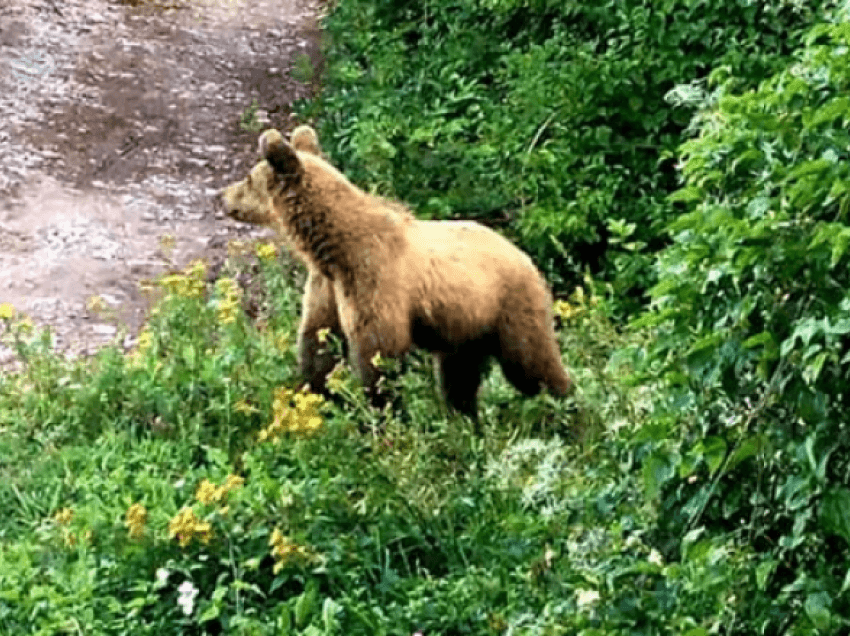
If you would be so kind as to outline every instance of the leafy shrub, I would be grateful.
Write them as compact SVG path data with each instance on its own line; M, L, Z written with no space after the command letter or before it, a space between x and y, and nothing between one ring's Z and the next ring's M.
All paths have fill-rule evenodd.
M693 112L692 106L666 103L663 96L675 85L703 78L711 68L725 66L744 85L754 85L783 59L827 3L678 0L609 0L605 2L567 2L552 0L433 0L389 3L370 0L338 2L325 25L330 38L326 84L319 101L303 113L319 114L325 146L351 177L412 203L421 216L480 218L495 224L507 224L556 284L579 283L586 267L605 270L621 296L645 289L651 280L648 254L664 244L663 228L677 210L665 197L676 185L672 155Z
M660 538L673 553L683 532L706 531L752 549L753 568L744 592L748 598L729 633L844 633L850 619L847 591L850 493L850 448L847 425L850 347L850 227L847 216L850 205L850 100L846 97L850 82L850 18L844 10L835 21L810 30L793 63L752 90L741 91L733 76L710 95L696 121L698 136L682 146L685 185L672 198L689 204L690 211L669 225L674 243L661 253L658 284L652 289L654 311L640 322L656 325L659 336L650 360L672 388L662 399L655 425L642 433L642 440L655 450L643 465L650 492L659 497L663 512ZM724 80L726 69L713 75Z

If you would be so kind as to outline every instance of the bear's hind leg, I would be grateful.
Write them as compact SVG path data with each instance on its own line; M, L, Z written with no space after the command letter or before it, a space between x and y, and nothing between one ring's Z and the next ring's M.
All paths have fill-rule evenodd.
M571 390L571 381L562 365L554 329L542 327L541 323L545 325L551 324L548 315L545 321L539 318L535 320L527 320L525 325L519 325L506 321L500 328L500 350L499 359L504 375L514 387L525 395L530 396L537 395L545 385L553 395L564 397Z
M483 376L489 368L489 357L481 344L475 343L461 347L456 351L448 354L442 353L434 353L439 366L442 393L448 406L473 420L477 427L478 421L477 395Z

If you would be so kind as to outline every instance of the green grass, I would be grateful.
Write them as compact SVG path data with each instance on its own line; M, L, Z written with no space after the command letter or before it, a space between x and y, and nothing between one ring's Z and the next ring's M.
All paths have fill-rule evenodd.
M595 299L574 299L560 336L580 389L575 400L520 399L495 371L482 390L483 436L474 436L470 422L446 414L436 397L427 356L412 356L409 370L391 383L405 407L396 415L371 411L350 376L338 373L339 400L318 406L285 390L298 387L294 350L300 275L274 258L256 259L242 255L229 259L224 277L254 267L255 281L242 292L226 281L208 286L201 266L159 281L165 292L131 356L109 348L88 361L64 363L51 356L42 335L29 333L17 315L5 318L6 340L15 339L28 362L20 375L0 380L0 632L4 634L399 634L515 634L630 633L638 615L658 634L665 623L656 593L645 592L662 571L644 531L654 516L628 463L623 439L643 418L638 401L616 380L628 367L613 364L611 354L628 340L609 325ZM244 304L258 309L256 321L246 319Z

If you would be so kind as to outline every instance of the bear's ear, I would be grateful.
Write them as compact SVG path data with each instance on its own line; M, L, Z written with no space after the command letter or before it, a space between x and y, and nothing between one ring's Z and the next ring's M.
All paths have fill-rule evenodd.
M313 154L317 156L321 156L321 150L316 132L312 127L305 125L301 125L294 129L291 135L291 145L296 150Z
M263 132L259 139L259 149L262 156L274 168L275 172L282 176L295 175L299 173L301 167L300 162L293 148L286 142L278 131L274 129L270 129Z

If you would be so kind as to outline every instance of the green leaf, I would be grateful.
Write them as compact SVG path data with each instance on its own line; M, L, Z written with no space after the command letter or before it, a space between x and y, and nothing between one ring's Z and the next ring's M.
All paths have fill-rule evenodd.
M802 376L804 381L811 385L816 383L824 365L831 353L827 351L822 351L816 356L812 362L807 363L803 370Z
M772 334L766 330L747 339L742 343L744 347L749 349L770 344L775 347L775 341Z
M704 458L712 475L721 465L726 456L727 448L726 441L719 437L708 437L702 443L704 454Z
M820 504L820 524L825 533L841 536L850 545L850 490L843 487L832 487L823 494Z
M653 454L644 461L643 468L643 479L646 492L649 498L655 498L666 481L670 479L674 474L674 470L670 463L666 454Z
M325 633L328 634L333 632L337 628L338 622L337 617L342 608L338 603L328 596L324 601L322 611L322 619Z
M701 338L692 344L688 351L688 354L692 354L711 348L716 348L724 341L724 335L721 333L715 333L708 335Z
M840 96L833 99L814 112L804 123L808 127L813 127L830 122L838 118L846 118L850 109L850 100L845 96Z
M768 560L760 563L756 568L756 581L759 590L764 591L767 587L767 585L771 576L775 570L778 563L776 560Z
M758 454L762 449L764 442L764 437L757 435L746 439L733 451L729 458L727 465L727 471L731 471L739 464L745 460Z
M304 592L297 599L294 612L296 625L298 627L302 627L307 624L314 607L317 594L318 586L314 579L308 582Z
M830 609L831 607L831 599L828 593L824 592L816 592L808 596L805 602L805 612L817 630L827 631L830 629L832 621Z
M818 175L830 168L830 162L825 159L813 159L815 160L804 161L792 170L787 177L788 181L811 175Z
M668 200L672 202L690 202L703 200L705 197L705 193L701 188L694 186L687 186L672 193L668 196Z
M199 617L199 623L207 622L216 619L220 614L220 609L218 603L211 603L203 613Z

